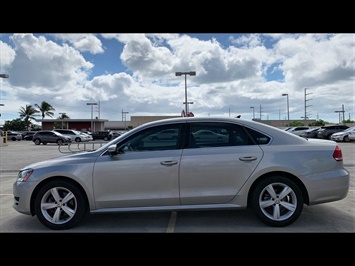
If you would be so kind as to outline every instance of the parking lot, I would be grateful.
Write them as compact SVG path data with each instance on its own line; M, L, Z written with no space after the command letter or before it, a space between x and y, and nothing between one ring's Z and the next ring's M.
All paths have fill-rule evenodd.
M285 233L298 232L331 232L354 233L355 229L355 142L348 143L338 143L343 152L344 164L351 174L351 183L348 196L341 201L308 207L305 206L300 218L292 225L282 228L275 228L269 227L259 221L250 210L206 211L158 212L101 214L89 215L80 226L65 232L108 232L131 233L242 233L281 232ZM27 232L46 232L59 233L46 228L34 217L21 214L15 211L12 207L13 198L12 193L12 187L19 169L28 164L51 158L62 156L66 153L70 153L70 149L78 151L75 144L58 149L57 144L36 145L31 141L9 141L7 145L0 147L0 232L16 233ZM100 142L87 143L89 149Z

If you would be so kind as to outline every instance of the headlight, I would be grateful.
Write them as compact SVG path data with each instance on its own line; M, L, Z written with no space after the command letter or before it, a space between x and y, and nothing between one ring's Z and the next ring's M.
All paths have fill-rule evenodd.
M20 171L17 178L17 182L26 182L33 172L33 169L26 169L21 171Z

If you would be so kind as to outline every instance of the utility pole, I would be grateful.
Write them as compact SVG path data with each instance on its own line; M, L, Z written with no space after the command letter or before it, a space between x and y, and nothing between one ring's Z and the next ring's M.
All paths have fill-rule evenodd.
M307 95L311 94L313 93L307 93L307 88L305 88L304 91L304 100L305 98L304 103L305 107L304 108L305 113L304 114L304 120L307 120L308 119L307 112L307 107L313 106L311 105L307 105L307 101L311 100L312 99L307 99Z

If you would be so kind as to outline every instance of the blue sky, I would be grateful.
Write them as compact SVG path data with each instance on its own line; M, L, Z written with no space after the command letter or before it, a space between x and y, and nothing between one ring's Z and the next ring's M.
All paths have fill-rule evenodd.
M281 94L288 94L290 119L302 119L306 115L311 119L320 119L333 123L339 122L339 112L344 106L345 118L355 120L354 91L355 63L355 34L310 34L236 34L232 33L158 34L119 33L99 34L34 34L28 33L22 34L2 33L0 37L0 73L9 74L9 79L0 79L0 103L4 105L0 107L0 126L6 121L19 118L19 108L29 105L39 104L43 101L50 103L55 109L54 119L64 112L72 119L91 119L91 106L86 106L87 102L96 102L100 104L94 107L94 116L113 121L122 121L122 111L129 113L125 117L144 115L180 115L185 106L185 76L175 77L175 72L184 72L195 71L197 76L187 76L187 89L189 109L196 116L238 116L247 119L257 118L264 120L287 119L287 99Z

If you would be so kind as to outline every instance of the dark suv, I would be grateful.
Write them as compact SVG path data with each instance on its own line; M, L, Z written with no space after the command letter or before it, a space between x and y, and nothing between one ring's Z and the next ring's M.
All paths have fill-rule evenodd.
M340 132L345 130L350 127L343 125L330 125L328 126L322 126L319 130L317 134L317 137L323 139L331 139L331 135L334 133Z
M110 139L109 132L110 131L96 131L92 133L93 140L97 140L99 139L104 140L106 141Z

